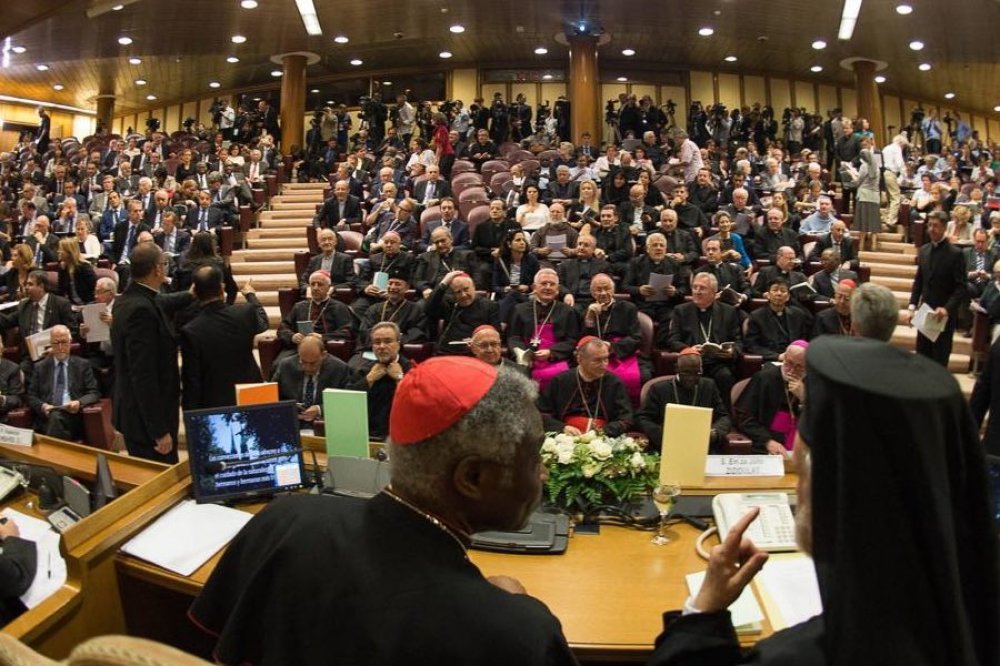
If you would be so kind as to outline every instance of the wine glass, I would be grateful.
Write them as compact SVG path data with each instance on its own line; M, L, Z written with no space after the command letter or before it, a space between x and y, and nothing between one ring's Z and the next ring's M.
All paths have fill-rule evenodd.
M31 467L24 465L17 465L12 468L21 475L18 481L21 488L24 493L27 493L30 485L31 473ZM25 507L30 510L34 508L34 503L29 499Z
M680 485L674 481L668 481L660 484L651 492L651 498L659 512L660 519L657 533L650 541L656 545L666 545L673 540L666 535L665 531L667 518L671 510L676 497L680 495L681 491Z

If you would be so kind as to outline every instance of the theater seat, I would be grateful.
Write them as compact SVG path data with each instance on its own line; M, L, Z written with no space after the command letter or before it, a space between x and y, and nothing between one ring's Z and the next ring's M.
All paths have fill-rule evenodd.
M33 424L33 415L29 407L19 407L8 412L4 420L7 425L20 428L31 428Z
M83 409L84 434L84 443L92 447L110 451L114 450L115 430L111 422L112 408L111 398L102 398L99 402Z

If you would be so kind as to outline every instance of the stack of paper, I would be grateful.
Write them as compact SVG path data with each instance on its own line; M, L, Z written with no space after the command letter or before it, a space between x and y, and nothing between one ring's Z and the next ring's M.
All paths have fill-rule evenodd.
M762 629L761 622L765 617L751 589L748 585L743 590L741 594L734 603L728 607L733 625L738 634L749 634L760 633ZM706 571L687 574L686 579L691 597L696 597L704 580Z
M236 536L252 517L250 513L214 504L198 504L193 500L184 500L122 546L122 551L184 576L189 576Z
M61 535L53 529L48 522L22 514L10 508L5 508L0 515L14 521L18 528L21 538L35 542L37 551L37 565L35 577L30 587L20 598L27 608L33 608L46 599L63 586L67 578L67 567L59 549Z
M755 581L770 622L774 631L798 624L822 612L822 605L813 561L807 556L800 554L776 555L772 554L763 568L755 577Z

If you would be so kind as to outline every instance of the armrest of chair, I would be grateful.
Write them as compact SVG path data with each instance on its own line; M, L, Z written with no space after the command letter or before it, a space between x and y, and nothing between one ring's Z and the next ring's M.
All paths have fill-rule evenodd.
M313 431L315 436L320 437L325 437L325 421L322 419L315 419L313 422Z
M219 251L221 256L228 257L232 255L234 244L234 240L235 232L233 226L222 226L218 228L219 242Z
M278 289L278 296L279 310L282 317L286 316L301 298L298 287L283 287Z
M403 346L402 355L414 363L419 363L429 358L433 355L434 347L433 343L427 342L420 343L405 343Z
M751 354L743 354L737 362L736 375L737 380L751 377L763 367L764 360L762 356Z
M265 204L267 199L265 190L258 188L252 188L251 190L253 203L257 208L261 207Z
M104 450L113 450L115 431L111 421L112 406L110 398L102 398L99 402L83 409L84 432L84 440L87 445Z
M735 432L727 434L727 441L724 447L723 454L728 455L747 455L752 453L752 444L751 440L741 433Z
M241 234L246 234L251 228L253 220L253 214L249 205L241 205L239 208L239 230Z
M354 349L355 344L354 340L338 339L326 341L325 345L327 352L343 361L347 363L350 359Z
M281 350L281 342L275 337L259 338L257 345L262 376L266 382L270 380L275 359Z
M676 374L676 365L679 354L675 352L654 349L652 353L652 359L654 371L653 373L654 377L657 377Z
M336 287L334 290L333 297L346 305L349 305L354 302L356 295L354 289L351 287Z
M279 180L277 176L272 174L266 174L263 179L264 181L266 195L268 199L278 194L278 186Z
M31 411L28 407L19 407L9 411L4 419L6 424L14 427L25 428L31 428L33 423L33 415Z

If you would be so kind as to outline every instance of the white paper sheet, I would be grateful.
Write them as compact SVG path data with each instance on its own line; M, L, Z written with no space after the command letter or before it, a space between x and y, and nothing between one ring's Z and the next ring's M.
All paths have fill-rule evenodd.
M813 561L805 555L772 556L755 578L755 583L760 591L765 604L770 622L774 631L800 623L822 612L822 605Z
M548 257L551 259L560 259L565 257L563 250L567 247L567 237L565 233L560 235L554 235L545 237L545 246L552 250Z
M83 321L89 328L86 338L87 342L100 342L110 340L110 328L107 323L101 320L100 315L107 311L107 305L102 303L94 303L81 306L80 311L82 313Z
M63 586L67 578L67 567L58 547L62 537L47 522L7 508L2 511L0 515L12 520L17 524L21 538L35 542L37 553L37 565L35 577L30 587L19 599L30 609L35 607Z
M664 289L672 285L674 274L666 274L650 273L649 280L649 285L657 292L652 296L646 298L646 302L651 302L664 301L668 300L668 296L664 293Z
M761 622L764 618L764 614L757 601L751 588L747 585L739 596L728 608L731 613L732 624L737 627ZM686 574L686 581L691 596L696 597L706 575L705 571Z
M919 332L934 343L947 325L948 317L939 318L930 316L934 311L928 304L924 303L913 314L913 318L912 322Z
M193 500L184 500L122 546L122 551L184 576L189 576L229 542L253 516L249 513L213 504L198 504Z

